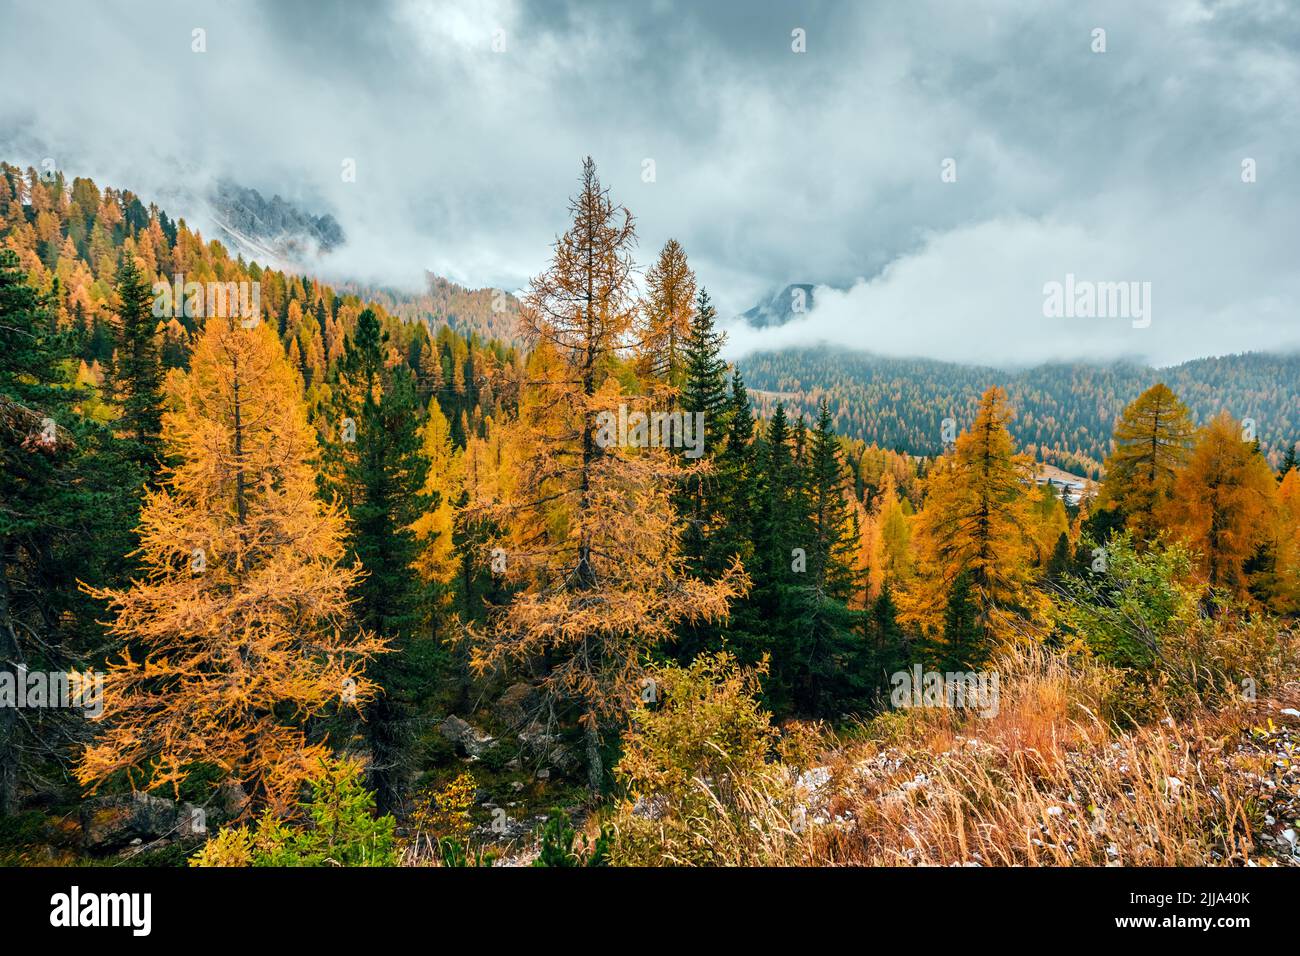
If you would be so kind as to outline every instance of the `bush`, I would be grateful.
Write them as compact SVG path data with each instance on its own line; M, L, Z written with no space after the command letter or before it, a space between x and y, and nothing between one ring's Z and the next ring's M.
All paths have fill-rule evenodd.
M614 773L629 793L615 812L614 863L622 865L706 865L780 862L791 844L796 841L793 773L783 765L769 760L778 735L758 702L760 676L766 672L766 660L755 669L742 669L728 653L702 654L687 668L664 666L652 671L661 703L657 706L641 705L634 713L631 727L624 739L624 754Z
M468 837L473 828L470 813L473 807L477 784L472 774L464 771L448 784L440 789L428 788L417 794L411 816L411 826L416 843L423 836L436 841L446 838L462 841Z
M1214 703L1228 699L1253 700L1257 693L1277 690L1300 670L1300 651L1295 632L1272 616L1247 612L1239 606L1222 606L1218 616L1197 621L1167 641L1164 654L1171 689L1178 699Z
M192 866L389 866L397 864L393 817L374 817L374 797L362 784L363 769L358 763L344 759L323 760L320 772L310 780L311 798L302 807L310 822L301 826L278 818L268 809L251 830L248 826L221 829L190 861Z
M1106 547L1105 570L1064 579L1056 595L1059 621L1065 633L1075 636L1100 663L1123 671L1126 703L1120 723L1129 724L1187 713L1196 706L1249 695L1270 685L1277 686L1296 666L1295 636L1274 618L1256 613L1218 593L1210 601L1204 587L1191 583L1193 557L1180 543L1157 545L1139 554L1126 533L1112 537ZM1208 616L1202 610L1212 607L1215 614Z
M1167 641L1198 619L1196 591L1185 583L1192 569L1191 555L1178 543L1165 548L1153 547L1139 554L1126 532L1110 538L1104 550L1104 568L1081 575L1067 575L1058 588L1057 603L1061 624L1067 632L1078 636L1104 663L1142 673L1151 673L1158 669ZM1085 542L1084 547L1091 550L1092 542Z
M613 829L608 823L602 826L598 837L593 842L583 833L580 847L576 846L577 834L562 810L557 809L552 811L539 837L539 856L531 865L535 867L603 867L609 865L610 850L614 835Z

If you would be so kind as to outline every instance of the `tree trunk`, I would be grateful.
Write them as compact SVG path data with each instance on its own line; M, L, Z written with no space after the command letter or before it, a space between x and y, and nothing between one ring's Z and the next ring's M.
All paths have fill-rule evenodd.
M16 738L18 727L18 716L15 701L13 706L0 706L0 817L12 816L18 811L18 743ZM0 544L0 672L12 673L17 680L17 667L21 659L20 650L11 616L9 586L7 575L8 553L7 541Z
M404 751L400 708L382 691L380 696L367 707L366 733L370 749L370 784L375 794L376 810L379 815L396 814L402 801Z
M594 713L589 712L588 721L585 726L586 755L588 767L588 788L594 796L599 796L603 787L603 769L600 748L600 734Z

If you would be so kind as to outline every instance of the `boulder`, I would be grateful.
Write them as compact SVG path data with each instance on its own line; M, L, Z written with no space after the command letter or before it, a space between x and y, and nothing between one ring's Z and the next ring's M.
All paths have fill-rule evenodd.
M208 812L209 822L220 824L239 818L247 808L251 798L238 781L228 781L217 788L214 798Z
M547 733L539 723L533 723L518 735L521 753L525 761L534 766L553 769L562 774L569 774L579 769L581 763L572 749L563 743L557 735Z
M488 823L475 828L473 833L477 843L506 844L530 837L537 829L545 823L547 818L545 814L538 814L521 820L510 817L504 808L499 808L493 815L493 819Z
M533 686L525 682L519 682L509 686L492 707L493 717L506 728L515 729L522 727L529 722L539 702L538 694Z
M133 841L147 842L204 839L208 835L206 811L187 803L179 802L141 792L128 795L92 798L83 803L81 810L82 844L89 852L108 852L130 846Z
M475 727L458 717L453 715L446 718L439 727L440 733L463 755L479 759L488 749L497 746L497 741L485 732Z
M642 796L637 797L631 809L631 814L642 819L654 821L659 820L667 808L667 800L660 794L649 798Z

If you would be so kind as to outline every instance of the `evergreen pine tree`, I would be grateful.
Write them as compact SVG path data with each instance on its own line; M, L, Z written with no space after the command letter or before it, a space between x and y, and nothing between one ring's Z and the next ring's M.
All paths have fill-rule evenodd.
M99 622L102 608L80 589L81 582L102 585L124 580L132 565L124 556L134 548L135 497L121 490L138 487L142 476L108 428L79 412L90 396L70 382L76 366L71 338L55 331L47 302L28 283L15 252L0 249L0 503L0 671L13 676L20 665L31 671L62 671L94 665L104 637ZM85 725L64 708L34 710L21 720L15 706L0 707L0 817L16 811L23 777L58 775Z
M726 364L719 356L726 335L715 329L716 312L706 289L702 289L697 297L684 354L685 376L680 402L683 412L704 414L705 452L714 455L727 431L728 400Z
M1072 570L1074 563L1073 556L1068 533L1063 531L1059 535L1046 568L1046 579L1050 582L1056 582Z
M157 319L152 314L153 294L145 276L130 252L123 252L115 276L116 312L119 324L118 354L116 381L122 409L120 428L134 443L136 460L152 475L161 464L162 398L163 371L156 334Z
M887 701L891 675L910 666L909 653L910 649L906 633L897 619L898 612L890 584L887 580L871 608L870 632L872 647L871 688L877 700Z
M1279 484L1284 480L1290 471L1300 466L1300 459L1297 458L1297 443L1292 443L1288 448L1280 467L1277 476Z
M679 515L684 523L682 550L688 569L697 576L722 573L727 567L710 561L710 540L724 521L713 465L727 431L726 364L718 357L724 336L714 329L715 312L706 290L700 290L685 349L685 379L680 398L680 406L684 415L693 416L694 428L703 453L683 478L681 490L675 501Z
M329 458L338 465L325 480L327 490L338 494L347 511L347 554L366 571L352 587L353 609L362 627L388 641L397 652L378 659L371 673L383 690L365 710L365 729L371 748L371 781L381 813L393 812L400 802L399 786L409 750L404 727L414 697L422 683L422 672L436 665L435 645L423 631L427 586L413 570L420 548L412 526L422 513L427 466L419 433L420 406L415 383L406 365L386 369L383 351L388 339L372 309L359 315L353 337L346 341L338 375L337 433Z
M796 515L806 556L806 569L794 578L794 615L787 645L774 667L788 671L794 691L793 704L798 713L818 717L837 717L866 708L872 683L868 647L858 629L860 615L847 606L854 591L853 548L858 536L849 510L847 478L827 406L823 403L810 438L800 422L795 456L802 478L797 484Z
M754 438L755 424L747 391L738 369L732 374L731 387L726 414L727 430L721 450L715 458L716 482L720 512L726 520L713 537L711 569L727 566L733 556L740 556L747 567L752 563L754 524L753 506L756 475Z
M819 409L818 419L810 442L808 467L809 511L812 535L809 557L809 578L813 585L837 600L847 601L854 588L852 558L855 541L850 535L851 525L846 473L841 457L837 439L831 428L831 418L827 404L823 401Z
M980 620L979 609L972 589L972 572L963 570L956 578L947 602L944 619L943 642L932 649L934 668L943 671L975 670L982 666L988 655L988 639Z

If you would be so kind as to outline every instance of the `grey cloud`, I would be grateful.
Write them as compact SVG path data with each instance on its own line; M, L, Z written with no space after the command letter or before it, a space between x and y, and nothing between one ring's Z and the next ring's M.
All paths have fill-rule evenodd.
M1300 10L1288 2L1032 3L656 2L612 5L502 0L364 5L314 2L54 3L14 2L0 44L0 153L13 162L53 156L66 171L133 188L183 214L219 176L335 214L350 239L324 272L414 286L427 268L468 284L518 287L543 266L584 154L638 217L645 260L671 235L681 240L724 313L744 310L764 293L796 280L835 288L803 323L758 335L733 332L733 350L820 339L887 352L1026 360L1139 353L1159 361L1200 353L1296 345L1294 223L1299 220ZM1115 328L1052 325L1041 317L1041 285L1068 272L1100 279L1145 279L1155 284L1155 322L1142 338ZM1239 182L1243 156L1259 161L1259 183ZM191 53L190 30L208 29L208 53ZM790 52L791 28L807 30L808 53ZM1092 28L1107 29L1107 53L1089 51ZM956 158L958 182L940 183L940 162ZM342 158L357 160L357 183L340 182ZM657 182L641 181L642 159L655 159ZM491 52L492 30L505 30L507 52Z

